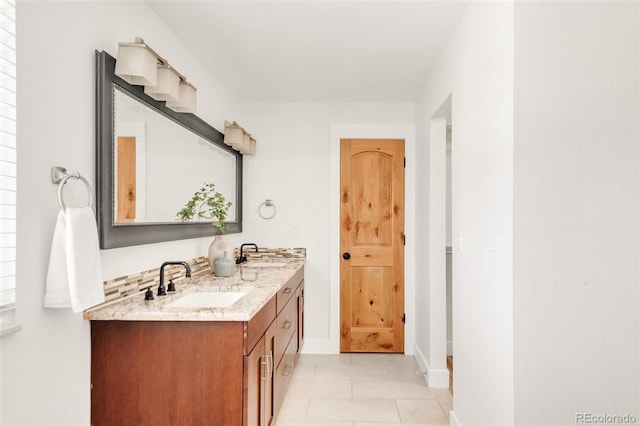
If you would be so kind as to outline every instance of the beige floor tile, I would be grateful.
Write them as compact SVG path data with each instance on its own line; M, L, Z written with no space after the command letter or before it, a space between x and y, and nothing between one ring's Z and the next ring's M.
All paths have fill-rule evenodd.
M313 382L310 397L314 398L318 397L333 398L353 398L352 389L352 381L344 379L326 379L318 378Z
M296 366L293 371L294 371L292 379L314 379L317 367L315 364L309 364L305 365L301 364L296 364Z
M353 426L352 422L325 422L327 421L319 422L295 421L283 421L277 420L274 426ZM395 426L399 426L396 423Z
M408 423L404 422L400 423L388 423L370 422L355 422L354 421L353 426L432 426L426 423ZM327 426L331 425L327 424Z
M339 398L352 398L352 384L351 380L345 379L328 379L318 378L314 380L304 379L292 380L287 391L287 396L290 395L298 397L305 397L309 398L314 397Z
M285 395L285 399L291 397L304 398L308 398L311 396L311 392L313 385L314 380L310 379L298 378L294 375L290 381L289 386Z
M442 407L445 413L449 418L449 412L453 410L453 397L449 389L444 389L438 388L440 389L434 389L434 393L437 399Z
M284 400L282 406L278 415L278 421L303 421L306 419L307 411L309 403L309 398L301 398L287 395Z
M327 378L358 379L362 380L367 379L384 379L389 377L387 369L383 366L376 366L365 364L358 365L350 364L323 364L316 367L315 378Z
M391 365L396 366L413 365L417 366L417 364L414 357L402 354L392 354L358 353L356 354L351 354L352 364L361 364L378 366L383 365L387 366Z
M352 354L302 354L298 360L298 365L309 365L330 364L332 363L351 364L352 360Z
M387 380L354 380L352 385L354 398L381 398L404 399L436 399L433 391L424 384L415 383L404 381L398 381L391 379Z
M425 376L419 371L419 367L413 356L406 356L402 362L391 363L386 365L390 377L396 379L416 383L422 383L426 384Z
M428 388L423 376L416 374L418 367L414 357L400 354L360 354L312 355L302 354L297 364L281 412L274 426L390 426L447 425L450 411L453 405L453 399L448 389Z
M396 402L402 423L403 422L425 423L431 425L447 425L448 423L447 419L438 401L436 400L420 400L398 399Z
M351 399L331 398L313 398L309 400L309 405L307 413L307 420L312 421L358 421L399 422L400 419L394 399L359 399L355 398Z

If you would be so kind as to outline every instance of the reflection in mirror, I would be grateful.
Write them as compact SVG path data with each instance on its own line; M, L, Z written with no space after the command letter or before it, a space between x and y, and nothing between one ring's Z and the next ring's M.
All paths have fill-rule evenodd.
M143 87L130 85L115 75L115 59L105 52L96 52L96 117L97 218L99 227L100 247L104 249L215 235L217 230L210 221L192 222L180 222L175 215L205 183L213 183L232 205L225 223L225 233L242 232L242 155L224 144L224 135L193 114L176 112L145 94Z
M217 190L228 200L234 200L236 187L235 172L235 156L163 116L158 112L134 99L116 86L114 94L115 108L115 151L114 220L116 224L131 223L154 223L175 221L177 213L199 188L206 183L214 183ZM235 221L236 216L235 205L233 202L227 220Z

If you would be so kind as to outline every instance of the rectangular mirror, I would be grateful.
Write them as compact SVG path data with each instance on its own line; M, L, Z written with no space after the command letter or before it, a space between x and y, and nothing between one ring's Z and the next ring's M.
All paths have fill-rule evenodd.
M96 128L97 152L97 215L101 247L104 249L213 235L218 231L210 222L179 222L175 215L204 183L214 183L217 189L232 205L225 223L225 233L236 233L242 231L242 155L224 144L224 135L193 114L175 112L145 94L143 87L129 84L114 74L116 60L105 52L96 52L97 76L97 124Z

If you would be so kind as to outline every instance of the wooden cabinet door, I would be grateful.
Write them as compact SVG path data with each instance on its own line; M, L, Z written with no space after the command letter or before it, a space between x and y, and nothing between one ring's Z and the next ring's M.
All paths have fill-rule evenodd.
M264 337L265 343L262 366L265 370L264 375L265 380L262 380L264 388L261 411L261 425L271 425L274 419L275 413L275 405L274 401L275 387L274 372L275 368L274 361L275 344L276 324L275 320L267 330Z
M273 354L275 347L275 322L270 326L251 352L245 357L245 370L246 374L245 383L244 410L245 415L244 426L267 426L271 425L274 417L274 403L273 399L275 383L273 379L274 375Z
M263 366L264 359L263 359L265 343L265 339L263 336L258 342L250 354L244 357L245 382L244 401L244 426L256 426L260 425L261 419L261 414L262 398L264 398L264 378L267 370Z
M297 352L300 353L304 340L304 282L303 280L297 290L298 312L298 318L297 331L298 343Z

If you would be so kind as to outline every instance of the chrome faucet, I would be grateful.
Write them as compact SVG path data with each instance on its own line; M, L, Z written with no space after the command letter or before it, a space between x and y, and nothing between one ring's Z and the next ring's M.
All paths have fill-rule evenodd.
M164 268L169 265L182 265L185 267L186 271L185 277L190 279L191 275L191 270L187 262L181 261L183 262L177 261L169 261L165 262L161 265L160 272L160 283L157 290L157 296L165 296L167 291L171 292L175 292L175 285L172 279L170 279L167 290L165 289L164 280Z
M243 243L245 244L241 244L239 257L236 260L236 264L239 264L247 261L247 257L243 253L244 247L247 246L253 246L257 254L258 250L258 246L254 243Z

